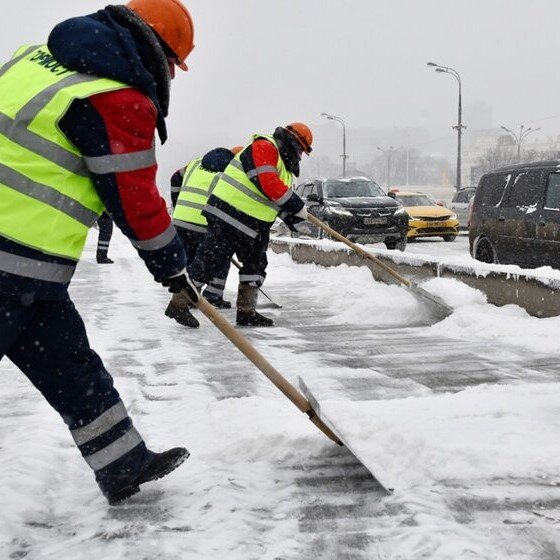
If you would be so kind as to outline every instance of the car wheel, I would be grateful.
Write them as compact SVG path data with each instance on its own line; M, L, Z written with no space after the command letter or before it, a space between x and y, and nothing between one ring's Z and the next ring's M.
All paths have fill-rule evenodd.
M385 240L385 244L387 249L392 250L397 250L404 251L406 247L407 243L407 238L405 235L404 237L398 240L394 238L390 238Z
M490 242L487 238L482 238L484 239L479 240L476 247L475 259L485 263L496 263L496 258L494 250Z
M406 235L398 241L396 245L396 249L400 251L405 251L407 244L407 237Z
M444 235L443 238L445 242L453 242L455 241L457 236L455 235L449 234L451 235Z

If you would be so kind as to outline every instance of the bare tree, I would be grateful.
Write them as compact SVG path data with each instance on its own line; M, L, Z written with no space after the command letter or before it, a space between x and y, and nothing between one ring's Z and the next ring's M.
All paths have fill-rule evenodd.
M558 150L552 150L552 149L540 151L535 149L522 150L522 162L542 161L559 159L560 153Z
M477 175L480 176L495 169L517 163L517 156L516 149L513 143L509 143L505 141L500 140L506 137L500 137L496 145L487 149L482 156L478 158L476 167ZM529 149L521 151L521 163L531 162L535 161L556 159L560 156L559 152L555 150L543 150Z
M517 162L517 155L513 146L511 145L503 145L498 142L495 146L488 148L477 160L477 169L480 175L501 167L513 164Z

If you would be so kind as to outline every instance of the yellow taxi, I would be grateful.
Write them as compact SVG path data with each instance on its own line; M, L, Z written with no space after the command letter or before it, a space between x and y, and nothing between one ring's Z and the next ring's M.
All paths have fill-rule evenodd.
M447 208L438 205L435 200L428 195L423 193L413 192L391 191L390 195L403 205L405 210L409 216L409 226L407 235L408 239L423 237L441 237L447 242L455 241L456 237L459 232L459 222L455 213Z

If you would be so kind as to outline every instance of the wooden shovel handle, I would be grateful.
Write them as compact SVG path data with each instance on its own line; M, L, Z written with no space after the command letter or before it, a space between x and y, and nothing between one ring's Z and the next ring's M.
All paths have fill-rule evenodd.
M254 364L301 412L308 415L310 420L328 437L337 444L343 445L339 438L322 421L316 414L308 400L275 369L238 330L233 327L202 295L197 303L198 309Z
M340 241L348 246L361 256L372 261L404 285L408 287L412 285L411 281L403 277L397 272L382 261L369 253L333 229L313 215L309 213L307 219L312 223L327 233L332 237Z

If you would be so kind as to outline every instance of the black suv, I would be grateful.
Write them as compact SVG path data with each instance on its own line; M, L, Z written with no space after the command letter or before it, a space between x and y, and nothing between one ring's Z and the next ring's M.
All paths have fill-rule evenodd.
M392 198L386 195L374 181L366 177L337 178L319 178L306 180L296 188L296 192L306 201L309 212L352 241L367 243L383 242L388 249L404 250L406 246L408 225L408 216L402 205ZM322 231L306 221L300 228L305 233L318 238L322 238Z
M491 263L514 264L527 267L550 266L560 269L560 161L544 161L501 168L484 175L481 179L472 203L469 236L471 255L478 260Z

